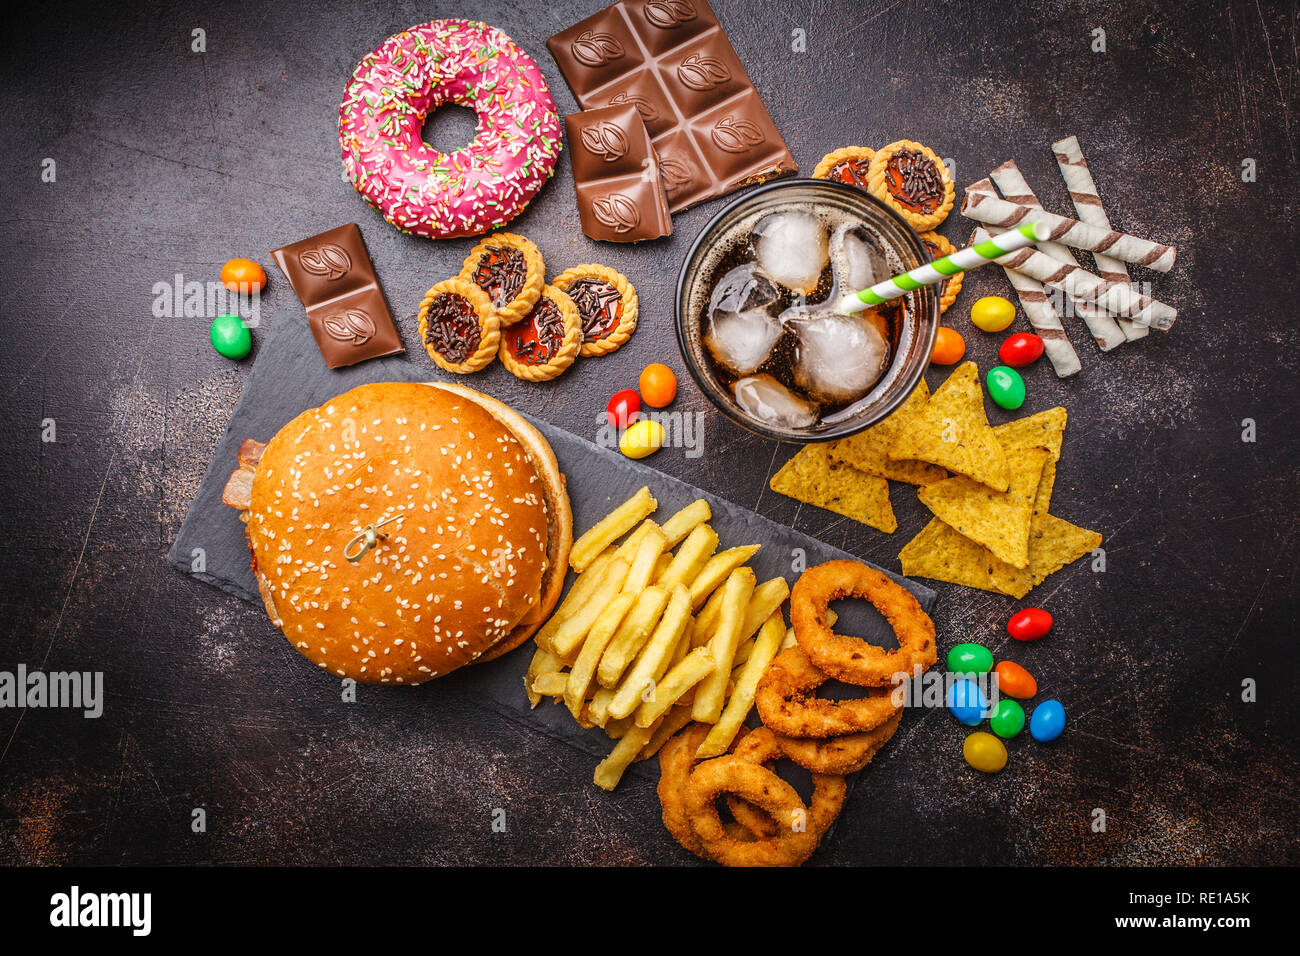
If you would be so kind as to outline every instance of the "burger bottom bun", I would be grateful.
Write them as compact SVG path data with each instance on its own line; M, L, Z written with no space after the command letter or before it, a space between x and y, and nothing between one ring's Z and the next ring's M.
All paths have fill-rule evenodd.
M539 600L514 629L480 656L473 664L493 660L518 647L531 638L549 617L561 595L567 573L573 530L573 516L565 479L552 448L541 433L513 408L490 396L466 386L445 382L427 382L429 386L452 392L476 403L510 431L522 445L542 482L547 516L547 561L543 574Z

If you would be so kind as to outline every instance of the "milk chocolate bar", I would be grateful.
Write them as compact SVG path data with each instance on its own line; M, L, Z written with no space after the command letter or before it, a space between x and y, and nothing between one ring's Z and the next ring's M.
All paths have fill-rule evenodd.
M565 119L577 197L583 232L592 239L619 242L631 242L671 235L671 215L661 179L658 158L640 114L630 103L569 114Z
M546 43L583 110L630 103L641 115L657 153L670 210L674 213L740 188L798 170L796 164L711 9L703 0L622 0L548 39Z
M349 366L368 359L402 353L404 349L395 327L358 227L351 223L275 250L271 253L306 310L310 329L328 367L332 369Z

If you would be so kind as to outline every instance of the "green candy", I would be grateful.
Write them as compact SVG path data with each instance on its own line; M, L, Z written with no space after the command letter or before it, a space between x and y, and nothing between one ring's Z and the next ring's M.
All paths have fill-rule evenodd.
M1024 380L1016 370L1006 366L996 366L989 371L986 377L987 387L994 402L1003 409L1012 410L1018 409L1024 404L1026 393Z
M1025 713L1022 707L1018 702L1008 699L1001 699L993 715L990 719L990 725L993 732L1003 739L1010 739L1020 734L1025 724Z
M238 315L226 314L213 319L210 329L210 341L215 350L221 355L231 359L240 360L247 356L252 348L252 338L249 330Z
M954 646L948 653L946 661L948 670L953 673L970 674L981 674L989 672L993 666L993 655L985 646L975 643L964 643Z

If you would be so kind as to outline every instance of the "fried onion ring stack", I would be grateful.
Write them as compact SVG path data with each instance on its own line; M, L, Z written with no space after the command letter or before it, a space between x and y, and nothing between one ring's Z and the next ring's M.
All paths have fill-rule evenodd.
M831 561L805 571L791 593L792 643L772 661L759 683L754 700L764 726L749 731L728 754L701 761L696 755L709 728L698 723L687 727L670 740L660 752L661 777L658 790L665 825L682 846L696 855L729 866L798 866L810 857L842 809L847 790L844 775L863 769L895 734L903 714L891 693L903 676L914 677L937 662L934 625L911 593L884 574L856 561ZM892 651L831 630L830 602L847 597L865 597L887 618L900 645ZM813 796L807 805L791 785L776 774L772 765L783 756L812 773ZM867 689L864 697L837 701L815 697L818 688L833 679ZM719 811L718 798L724 798L733 820L725 823Z

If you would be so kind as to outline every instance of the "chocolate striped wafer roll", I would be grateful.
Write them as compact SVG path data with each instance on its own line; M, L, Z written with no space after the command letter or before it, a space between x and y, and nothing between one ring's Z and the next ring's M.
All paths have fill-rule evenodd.
M967 193L961 211L967 217L990 226L1013 228L1025 221L1040 221L1048 226L1052 234L1052 239L1073 247L1108 254L1115 258L1139 264L1160 272L1168 272L1172 267L1176 253L1174 248L1137 237L1101 228L1045 211L1032 209L999 198Z
M1116 318L1093 303L1078 301L1074 306L1102 351L1108 351L1125 342L1127 338ZM1007 201L1043 212L1043 207L1013 160L1009 161L993 171L990 176ZM1078 266L1078 262L1067 246L1056 241L1038 243L1039 250L1063 262Z
M1112 228L1094 181L1083 155L1077 137L1071 136L1053 143L1053 150L1079 220L1108 230ZM1108 282L1129 283L1131 279L1126 265L1123 261L1099 252L1093 252L1099 275ZM1126 320L1120 320L1120 326L1127 339L1133 340L1147 335L1149 329Z
M1059 315L1049 300L1041 283L1003 266L1003 270L1016 293L1029 322L1044 343L1044 351L1058 377L1064 378L1075 374L1081 370L1081 363L1063 328ZM969 186L967 190L982 189L993 191L993 184L986 179ZM977 227L971 242L981 241L989 236L989 232L982 227Z

